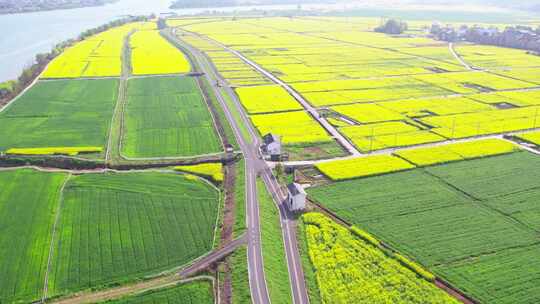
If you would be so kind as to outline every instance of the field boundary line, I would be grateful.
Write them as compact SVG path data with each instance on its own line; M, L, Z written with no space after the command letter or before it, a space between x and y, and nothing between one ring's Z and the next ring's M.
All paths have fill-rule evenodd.
M455 49L453 41L448 43L449 50L458 62L468 70L470 71L477 70L477 69L468 64L457 52Z
M59 191L58 203L57 205L55 218L51 233L51 239L48 256L47 264L44 281L44 285L43 286L41 303L44 303L48 296L49 284L49 274L51 270L52 262L52 258L54 254L54 250L56 241L56 237L58 228L58 224L60 220L64 199L64 192L65 188L72 176L72 174L68 173Z
M349 156L326 159L302 161L291 161L281 162L285 165L290 166L308 166L340 160L348 160L358 158L368 157L378 155L390 155L397 152L411 150L419 148L424 148L435 147L458 143L472 142L485 139L500 139L505 140L504 136L513 136L521 134L525 134L531 132L540 131L540 127L535 128L499 133L482 135L456 139L448 139L444 141L407 146L390 148L378 150L368 153L355 156L349 155ZM540 151L534 152L523 147L524 149L532 153L539 154L540 156ZM519 143L506 139L506 140L511 142L520 147Z
M435 280L428 283L440 289L449 296L465 304L478 304L479 302L467 293L465 293L458 288L446 281L435 273ZM320 213L329 218L332 222L345 228L349 231L354 227L363 228L361 227L350 223L314 199L309 202L315 207L316 211L313 212ZM391 252L401 254L415 262L417 259L413 259L407 254L403 254L403 251L398 250L381 238L375 235L376 238L380 241L381 245L380 247L376 247L376 249L382 251L385 249ZM438 265L427 267L420 263L422 267L431 272L433 268L437 267ZM408 269L412 271L409 267Z
M219 304L219 290L217 281L214 277L207 275L202 275L186 279L182 279L176 275L172 275L167 277L160 277L150 280L121 286L113 288L86 293L78 294L73 294L69 297L59 299L52 302L57 304L85 303L89 301L98 302L121 299L127 297L138 296L150 291L157 291L170 288L178 287L184 284L199 281L207 281L211 282L213 288L214 303ZM154 286L145 287L145 284L150 284L153 282L165 281L161 284L157 284ZM141 285L141 289L132 290L132 288L137 288L137 285Z
M131 158L123 155L119 155L125 160L132 161L145 161L145 160L149 161L170 160L178 160L195 159L199 157L209 157L216 156L225 155L224 151L220 152L205 154L201 154L190 156L180 156L174 157L176 156L166 157L157 157L137 158Z
M222 108L226 108L230 111L235 111L238 115L238 120L236 119L234 114L226 111L224 112L231 114L230 117L226 114L226 118L230 119L229 124L236 123L240 129L244 126L247 134L250 138L246 138L241 130L239 129L238 138L244 139L245 142L251 142L256 145L258 133L245 112L243 107L240 102L238 97L234 90L228 86L224 86L219 90L214 90L216 93L216 97ZM211 80L210 73L216 80L220 80L221 82L228 83L219 72L212 60L205 52L178 38L179 43L186 46L186 50L192 54L195 58L196 62L206 74L207 81L211 85ZM225 51L227 50L222 46L211 40L206 39L184 29L180 29L182 33L186 33L192 36L201 38L221 48ZM228 102L223 99L228 97L233 105L236 106L236 109L230 109ZM266 77L264 75L257 71L262 77ZM195 55L199 52L200 56ZM233 127L233 133L236 132Z
M218 202L218 207L213 236L212 247L212 248L216 249L216 240L218 232L219 224L219 223L221 216L222 209L221 203L225 204L225 193L223 192L217 187L212 183L204 178L200 177L199 178L203 180L207 183L211 185L211 187L212 187L217 190L218 196L219 197Z
M435 174L430 172L423 167L423 172L424 172L447 187L463 195L472 200L471 203L481 208L489 211L501 217L507 221L517 226L524 231L536 233L539 231L530 227L525 223L511 215L504 212L496 208L489 205L489 200L483 199L478 198L457 186L445 180L441 177ZM503 156L501 155L494 155L490 157ZM518 151L513 153L519 153Z
M212 119L213 127L214 132L219 136L222 151L188 156L174 156L152 157L134 157L136 158L129 157L123 154L123 142L126 135L125 132L125 116L128 103L128 94L123 95L123 102L121 102L121 123L119 133L118 154L122 159L130 161L148 161L171 160L182 160L200 157L209 157L223 155L225 152L224 138L217 129L217 124L213 112L209 107L209 103L198 81L199 80L194 80L199 90L199 92ZM182 74L184 73L157 75L147 75L139 76L129 75L125 78L126 84L130 79L167 77L171 78L182 77L194 72L194 64L190 62L191 70L189 73ZM165 39L174 47L185 56L188 57L187 55L166 37L162 37ZM125 89L127 90L127 85Z
M120 143L122 139L123 111L123 105L125 101L127 90L127 80L129 76L131 69L131 59L131 55L129 41L130 43L130 37L138 30L131 30L125 37L123 42L122 57L122 71L119 80L118 94L117 99L111 120L109 128L109 137L107 143L107 149L105 157L105 163L109 162L111 158L111 151L114 144L113 140L115 125L117 121L119 113L121 114L120 121L120 128L118 136L119 144L118 150L120 147ZM117 152L120 154L120 151Z
M209 113L212 118L214 129L220 139L221 145L224 152L225 150L225 139L223 135L217 130L218 128L218 123L213 111L210 106L210 102L203 91L203 90L199 82L199 79L195 81L199 90L200 91L207 109ZM222 128L224 132L224 127L222 127Z

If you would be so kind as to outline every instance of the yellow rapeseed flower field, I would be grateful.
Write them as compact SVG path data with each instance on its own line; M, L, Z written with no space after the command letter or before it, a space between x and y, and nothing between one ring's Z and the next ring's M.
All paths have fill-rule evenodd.
M371 103L366 104L360 104L337 106L331 108L332 110L337 112L354 120L361 123L369 123L387 121L394 121L403 119L403 116L399 113L385 108L379 105Z
M429 116L421 119L421 121L428 125L433 126L432 132L436 133L447 138L463 138L481 135L496 134L500 133L537 128L540 124L540 107L535 106L530 107L516 108L509 109L450 115L442 116Z
M296 144L317 143L328 142L332 140L330 136L323 127L316 122L310 115L302 111L298 111L292 112L254 115L249 117L262 136L268 133L273 133L281 136L282 142L285 144Z
M362 125L348 126L340 128L339 131L347 137L356 147L362 151L367 152L395 147L402 147L435 142L443 141L445 138L428 130L422 130L415 126L401 121L394 122L386 122Z
M6 150L6 154L19 155L67 155L74 156L83 153L101 153L104 149L101 147L46 147L44 148L14 148Z
M156 29L151 31L139 31L133 34L130 39L131 53L131 59L132 73L135 75L155 75L188 73L191 69L190 63L184 54L177 48L171 44L164 38L160 34Z
M302 106L279 85L273 85L271 86L258 86L238 88L236 90L241 102L249 114L264 113L277 112L295 110L301 110Z
M399 254L393 255L385 253L379 248L357 236L352 232L319 213L307 213L302 216L304 231L307 242L309 259L315 270L316 281L319 288L322 303L342 304L349 303L427 303L438 304L449 303L458 304L458 301L432 283L434 276L418 264Z
M335 181L371 176L411 169L415 168L415 166L404 160L395 156L389 155L375 155L371 156L361 157L350 159L325 162L316 164L316 168L329 178Z
M207 177L212 178L214 181L221 182L224 180L223 167L221 163L205 163L203 164L193 165L177 166L173 168L177 171L198 174Z
M526 141L533 144L540 146L540 132L536 131L537 132L530 132L521 134L516 136L516 137Z
M87 38L66 49L66 50L52 61L42 75L43 78L70 78L93 77L117 77L121 75L122 71L122 55L125 39L131 31L148 29L156 26L156 23L144 22L136 22L123 25L106 31Z
M498 155L511 153L519 150L519 147L508 141L500 139L486 139L475 141L449 144L433 147L421 148L399 151L394 154L407 160L419 166L424 166L462 160Z

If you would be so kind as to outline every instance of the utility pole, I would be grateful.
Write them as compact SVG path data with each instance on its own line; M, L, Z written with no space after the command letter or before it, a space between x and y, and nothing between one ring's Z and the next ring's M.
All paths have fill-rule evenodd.
M371 130L370 143L370 147L369 152L371 153L373 149L373 145L374 133L374 128L372 125Z
M535 110L535 114L534 118L533 129L536 128L537 120L538 112L539 108L537 107Z
M455 117L453 118L451 138L453 141L455 134L455 127L456 119Z

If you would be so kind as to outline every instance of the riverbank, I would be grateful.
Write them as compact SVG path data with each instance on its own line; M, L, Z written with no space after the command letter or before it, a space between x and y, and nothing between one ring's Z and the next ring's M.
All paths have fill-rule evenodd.
M29 13L34 12L47 11L58 10L73 9L87 7L93 7L102 6L116 2L120 0L80 0L82 1L65 0L61 2L56 1L52 3L48 3L41 1L34 0L32 1L11 1L7 0L0 3L0 15L11 14Z

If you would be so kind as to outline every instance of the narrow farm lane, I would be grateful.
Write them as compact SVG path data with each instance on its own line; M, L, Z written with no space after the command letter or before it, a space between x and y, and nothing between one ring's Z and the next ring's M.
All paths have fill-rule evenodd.
M454 43L450 42L448 46L450 51L457 61L458 61L468 70L476 70L472 67L466 62L464 60L456 51L454 47Z
M215 285L216 283L214 278L209 276L201 276L183 280L176 274L174 275L164 276L142 282L110 289L91 293L82 293L73 297L53 301L50 303L61 304L70 304L93 303L102 302L110 300L117 299L127 296L139 294L147 291L158 290L164 288L171 287L180 284L201 280L209 280Z
M347 160L357 158L367 157L377 155L386 155L401 151L410 150L420 148L426 148L442 146L449 144L469 142L488 139L503 139L507 136L512 136L536 131L540 131L540 128L532 128L532 129L494 134L483 135L459 139L447 140L438 142L422 144L412 146L391 148L378 150L367 154L363 154L359 156L349 156L318 160L304 161L291 161L281 163L287 166L306 166L335 161L340 160ZM517 143L522 148L536 154L540 154L540 151L533 149L522 144Z
M179 275L184 278L189 277L207 268L212 264L223 259L225 257L230 254L239 247L246 243L246 236L244 235L239 238L232 241L221 248L218 249L211 252L207 255L201 258L191 265L185 268L179 272Z

